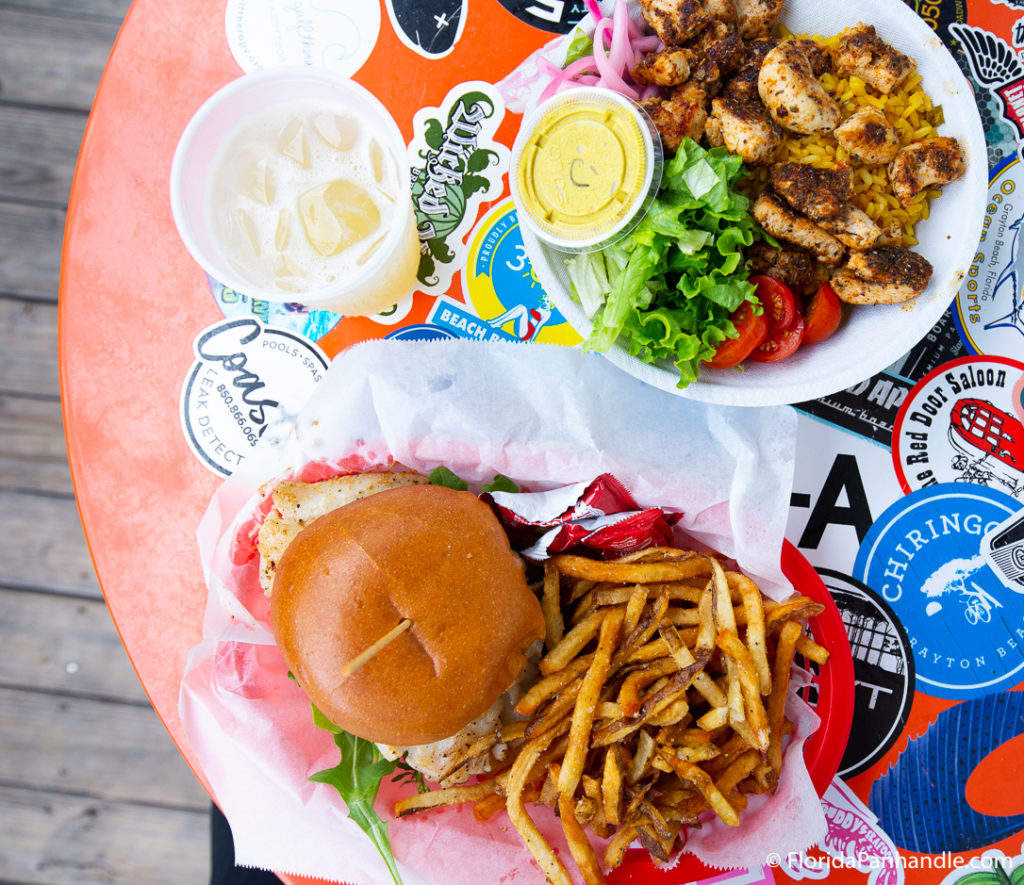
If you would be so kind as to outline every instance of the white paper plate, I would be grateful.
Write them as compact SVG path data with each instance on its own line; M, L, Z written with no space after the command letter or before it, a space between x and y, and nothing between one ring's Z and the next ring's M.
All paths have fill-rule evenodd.
M630 356L619 342L604 355L618 367L654 387L702 401L730 405L775 405L811 400L851 386L892 364L931 329L953 300L977 250L987 197L988 162L984 133L970 85L945 46L925 22L899 0L787 0L780 21L795 33L830 35L861 22L875 25L878 35L916 60L923 86L935 104L943 106L944 121L938 132L958 138L966 153L966 177L945 187L940 198L931 202L930 217L917 225L918 246L913 247L931 262L935 271L923 295L904 305L848 306L840 330L825 342L801 349L780 364L751 363L741 370L706 370L684 390L677 387L678 371L668 362L653 366ZM521 224L522 237L540 282L564 318L585 338L592 324L570 295L563 255L543 245Z

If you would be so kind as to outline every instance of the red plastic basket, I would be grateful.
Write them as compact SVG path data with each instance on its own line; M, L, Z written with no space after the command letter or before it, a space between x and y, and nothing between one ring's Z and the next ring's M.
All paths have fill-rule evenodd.
M781 557L782 571L798 592L824 604L825 610L809 622L810 631L816 641L830 651L829 661L811 679L815 692L808 698L821 720L820 728L805 742L804 755L809 774L819 795L823 795L837 772L845 751L853 719L855 686L852 654L844 623L838 609L817 572L792 544L785 541ZM609 885L640 883L647 885L679 885L721 875L722 871L708 869L692 855L685 855L672 870L659 870L644 850L632 849L626 855L622 864L607 877Z

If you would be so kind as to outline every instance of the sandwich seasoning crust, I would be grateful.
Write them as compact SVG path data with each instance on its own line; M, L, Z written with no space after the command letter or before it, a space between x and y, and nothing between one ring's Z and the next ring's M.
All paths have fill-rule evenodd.
M315 724L334 732L342 763L311 778L338 787L353 817L374 840L398 881L384 823L372 809L381 778L417 769L440 787L428 790L421 775L419 792L396 803L397 817L467 801L480 821L504 810L550 883L572 882L566 866L534 821L531 805L549 805L558 816L574 862L585 883L599 883L637 841L657 860L666 860L683 848L687 829L711 815L737 826L751 794L774 792L782 775L784 743L792 727L784 712L796 655L824 664L829 654L805 634L803 625L823 607L801 595L778 604L714 555L669 547L675 514L640 508L612 476L598 477L572 505L552 518L527 517L510 502L530 495L487 495L429 485L416 473L370 473L312 483L279 485L259 536L262 566L272 579L271 622L283 656L313 703ZM300 525L276 560L269 559L283 524L294 517ZM606 841L599 854L590 835ZM465 486L447 472L444 483Z

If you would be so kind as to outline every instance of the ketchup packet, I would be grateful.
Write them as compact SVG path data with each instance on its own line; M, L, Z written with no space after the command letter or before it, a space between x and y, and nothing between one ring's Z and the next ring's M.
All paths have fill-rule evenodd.
M588 483L575 484L543 492L524 493L492 492L481 496L493 504L515 547L528 559L541 561L557 553L576 552L594 552L605 558L614 558L627 552L672 544L672 527L684 514L655 507L640 509L630 493L612 474L604 473ZM522 539L532 537L536 540L528 546L522 546Z

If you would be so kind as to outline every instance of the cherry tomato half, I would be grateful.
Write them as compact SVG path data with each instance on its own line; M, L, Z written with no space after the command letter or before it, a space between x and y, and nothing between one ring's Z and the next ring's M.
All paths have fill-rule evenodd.
M756 295L763 305L766 318L768 322L768 332L770 336L781 330L789 328L793 321L797 308L796 299L791 289L780 281L772 277L764 275L754 275L749 278L749 282L756 286Z
M800 345L804 337L805 329L805 322L802 314L797 308L792 323L788 328L780 330L768 336L764 341L749 354L749 359L757 362L770 363L781 361L790 356Z
M750 302L744 301L733 313L730 318L739 334L737 338L727 340L720 344L711 360L706 361L708 365L714 368L730 368L739 364L759 345L764 341L768 333L768 322L763 314L754 314Z
M841 302L832 288L827 282L823 282L812 297L805 312L805 322L804 343L813 344L824 340L831 336L837 329L841 320L842 312Z

